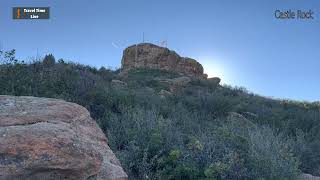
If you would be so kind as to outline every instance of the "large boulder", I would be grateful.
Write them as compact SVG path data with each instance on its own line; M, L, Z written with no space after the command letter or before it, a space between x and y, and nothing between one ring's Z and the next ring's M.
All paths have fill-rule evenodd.
M164 98L172 95L172 93L166 90L162 90L157 94L162 98Z
M134 45L125 49L123 53L122 64L122 71L123 73L135 68L145 68L158 69L163 70L172 71L188 76L200 78L204 79L207 78L207 75L203 74L203 68L201 64L195 60L190 58L185 58L180 56L175 52L166 48L157 46L153 44L145 43Z
M111 81L111 83L113 86L114 87L118 88L122 88L127 86L127 83L123 82L124 81L116 80L115 79Z
M320 177L314 176L310 174L302 173L299 177L298 179L301 180L320 180Z
M253 128L257 126L251 121L242 115L236 112L229 112L226 119L230 122L234 124L239 127L242 127L246 129Z
M229 112L226 117L227 123L229 123L230 127L232 127L234 128L233 131L240 136L244 137L248 137L249 135L249 130L251 130L258 127L254 124L254 123L242 115L236 112Z
M190 78L186 76L181 76L183 77L179 77L171 79L159 79L155 78L154 80L157 80L162 84L169 87L170 91L170 92L174 93L180 90L181 90L181 88L185 87L191 82L191 78Z
M221 79L217 77L212 77L214 78L208 78L207 81L208 81L210 85L216 86L220 84L221 80Z
M104 134L85 108L76 104L54 99L30 97L22 97L0 96L0 180L25 179L44 179L48 180L55 179L75 179L79 180L92 179L127 179L127 175L123 170L118 160L107 144L108 142Z
M167 79L167 82L172 85L175 86L181 86L181 87L185 86L191 82L191 78L183 76L184 77L180 77L172 79Z

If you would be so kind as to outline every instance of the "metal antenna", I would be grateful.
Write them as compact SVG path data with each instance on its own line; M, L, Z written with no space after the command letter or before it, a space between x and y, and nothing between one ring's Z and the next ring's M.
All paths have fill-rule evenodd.
M145 41L145 35L143 31L143 44Z
M39 59L38 47L37 50L36 60L40 60Z
M162 41L160 42L160 46L167 48L167 40Z

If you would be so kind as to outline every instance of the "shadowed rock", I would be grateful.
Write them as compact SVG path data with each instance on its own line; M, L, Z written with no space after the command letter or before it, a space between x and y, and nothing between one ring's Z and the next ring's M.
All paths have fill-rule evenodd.
M107 139L94 120L92 120L88 111L83 107L76 104L54 99L29 97L0 96L0 179L8 180L15 179L84 179L127 179L127 175L123 170L118 160L110 149L107 144Z
M126 87L127 85L128 84L124 82L119 80L112 80L111 82L113 86L118 87Z
M170 92L173 93L177 92L178 91L182 88L187 86L191 81L191 78L190 78L186 76L184 76L180 77L171 79L159 79L155 78L154 80L158 80L161 84L168 86L169 86Z
M212 77L214 78L208 78L207 81L211 84L215 86L219 85L221 81L221 79L217 77Z
M173 94L171 92L164 90L162 90L157 94L160 95L161 98L164 98L168 96L171 96Z
M310 174L302 173L299 177L298 179L301 180L320 180L320 177L314 176L313 176Z

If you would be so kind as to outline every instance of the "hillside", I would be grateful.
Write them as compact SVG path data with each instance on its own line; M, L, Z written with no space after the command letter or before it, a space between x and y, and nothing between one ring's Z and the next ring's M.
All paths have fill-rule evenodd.
M302 172L316 176L320 176L320 104L285 100L276 100L263 97L249 92L242 88L226 86L221 86L219 78L208 79L196 68L183 68L191 71L174 71L176 65L160 66L165 68L147 68L148 61L143 60L143 66L113 71L103 67L99 69L62 60L56 61L52 55L48 55L42 60L26 63L15 59L15 51L1 52L0 79L0 95L47 97L61 99L82 105L90 111L91 116L95 119L109 139L109 145L120 161L130 179L297 179ZM156 54L152 60L164 57ZM176 59L182 59L177 54Z

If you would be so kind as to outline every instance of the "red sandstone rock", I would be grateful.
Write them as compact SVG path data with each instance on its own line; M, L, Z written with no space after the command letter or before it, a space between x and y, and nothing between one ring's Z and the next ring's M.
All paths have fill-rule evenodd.
M44 179L48 180L53 179L87 179L91 177L98 179L127 179L127 175L123 170L119 162L107 144L107 139L94 120L92 120L88 111L83 107L73 103L69 103L61 100L42 98L24 97L0 96L0 179L8 180L15 179Z
M137 68L146 68L166 70L170 71L174 71L187 76L201 78L205 79L208 76L205 74L203 74L203 69L202 65L195 60L194 59L181 57L175 52L168 49L169 48L160 47L152 44L146 43L135 45L129 47L125 49L123 53L122 64L122 71L127 72L132 69Z

